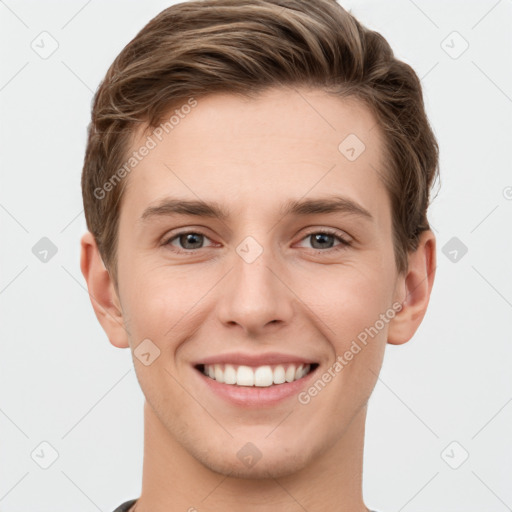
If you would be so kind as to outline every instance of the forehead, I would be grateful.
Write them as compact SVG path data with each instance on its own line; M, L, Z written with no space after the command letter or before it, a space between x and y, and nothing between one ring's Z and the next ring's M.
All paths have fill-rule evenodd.
M156 205L168 195L224 204L233 215L244 215L244 209L254 208L261 213L272 206L281 210L283 203L306 196L345 195L372 211L385 223L388 219L389 201L379 174L383 174L382 160L383 144L376 120L369 110L357 100L338 98L316 89L272 89L250 99L228 94L216 94L197 99L193 107L181 108L177 106L163 119L168 123L145 131L143 126L136 132L129 153L138 152L144 146L151 147L130 171L121 214L139 218L148 206Z

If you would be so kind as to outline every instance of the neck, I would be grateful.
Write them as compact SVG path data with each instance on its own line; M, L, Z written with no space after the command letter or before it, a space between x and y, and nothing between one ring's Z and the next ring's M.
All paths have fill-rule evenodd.
M170 434L146 401L144 408L144 454L142 492L136 506L136 512L167 512L182 511L195 512L206 509L212 512L233 512L241 510L245 512L263 512L272 509L284 512L308 511L367 512L362 497L362 470L366 406L359 411L336 444L321 454L310 464L298 472L278 478L245 479L226 476L210 470L189 454Z

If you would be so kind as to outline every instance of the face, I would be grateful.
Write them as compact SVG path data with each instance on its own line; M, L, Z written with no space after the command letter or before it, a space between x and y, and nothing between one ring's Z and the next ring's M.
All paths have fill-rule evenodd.
M403 298L403 279L396 272L392 240L391 205L381 177L383 145L374 117L359 103L336 98L318 90L271 89L251 100L222 93L197 100L197 105L160 139L129 175L119 219L118 265L119 301L138 378L154 421L160 422L170 439L196 460L216 472L249 477L286 475L306 467L340 441L354 417L363 410L373 389L382 362L394 301ZM137 132L132 151L146 144L148 133ZM248 458L260 458L252 468Z

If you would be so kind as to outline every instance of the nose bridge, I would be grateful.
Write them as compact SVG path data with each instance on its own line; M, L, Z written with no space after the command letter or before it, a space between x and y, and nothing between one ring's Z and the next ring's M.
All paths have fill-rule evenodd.
M289 322L292 314L291 292L287 288L279 277L279 266L269 242L270 236L266 238L267 242L265 246L251 236L247 236L236 248L232 260L232 269L228 276L228 280L224 285L218 305L219 319L225 324L237 324L246 330L256 332L268 325Z

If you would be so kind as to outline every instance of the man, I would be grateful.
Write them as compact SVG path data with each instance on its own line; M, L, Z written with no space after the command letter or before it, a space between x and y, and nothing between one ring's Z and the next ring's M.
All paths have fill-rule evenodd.
M387 343L402 344L411 339L424 317L433 285L436 264L435 239L426 218L430 189L438 169L438 146L425 114L420 83L410 66L397 60L383 37L363 27L333 0L209 0L172 5L147 24L114 61L95 97L82 179L85 212L89 230L82 238L81 266L98 319L114 347L131 349L137 377L146 399L143 480L141 498L123 503L115 512L224 511L367 511L362 495L362 464L367 403L376 382Z

